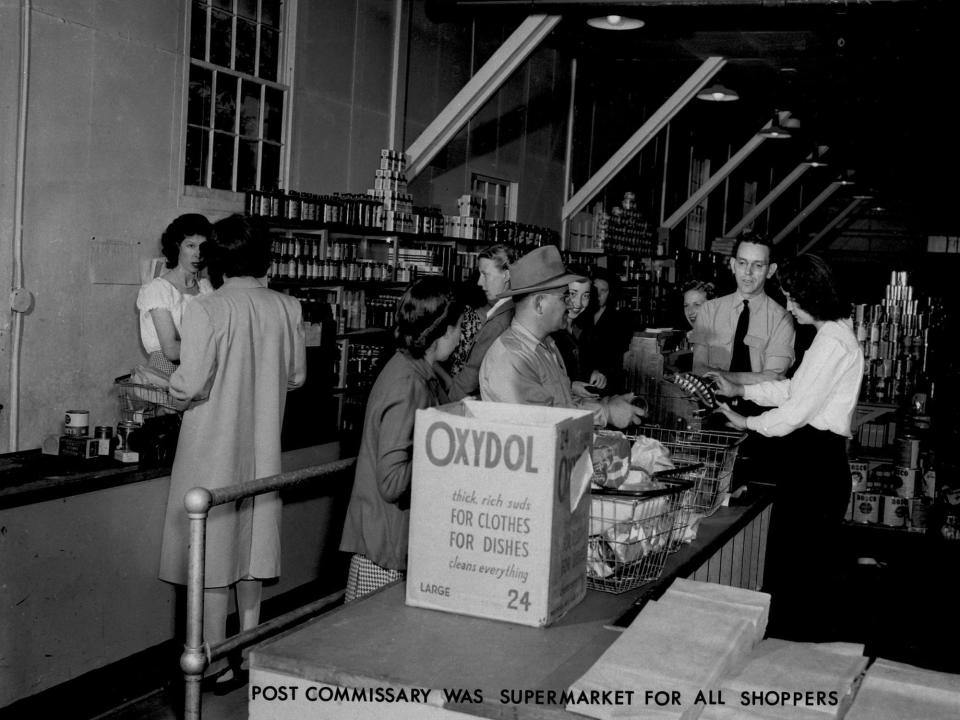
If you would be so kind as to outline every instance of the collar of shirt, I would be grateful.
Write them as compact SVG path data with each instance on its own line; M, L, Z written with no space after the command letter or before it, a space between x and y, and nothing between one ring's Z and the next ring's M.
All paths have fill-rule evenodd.
M446 385L438 374L435 366L424 358L415 358L407 351L402 349L397 351L412 367L416 373L422 377L430 386L444 391L444 396L446 393Z
M486 313L486 319L491 318L499 308L507 302L508 302L509 298L500 298Z
M767 298L766 294L762 290L760 293L750 297L747 297L741 294L739 290L734 291L735 299L734 308L738 310L742 308L745 299L750 302L751 313Z
M239 276L235 277L224 277L223 287L242 288L263 288L264 286L259 279L249 276Z
M556 345L550 335L542 339L538 338L515 317L511 324L516 331L518 336L524 343L529 345L533 348L539 346L543 346L548 352L556 353Z

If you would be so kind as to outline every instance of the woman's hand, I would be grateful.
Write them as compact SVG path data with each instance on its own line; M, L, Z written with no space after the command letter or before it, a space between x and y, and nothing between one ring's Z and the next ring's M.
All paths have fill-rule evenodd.
M743 392L743 386L732 382L728 380L724 372L719 370L709 370L703 376L712 381L716 389L716 394L728 397L733 397L742 396Z
M607 379L605 375L598 371L594 370L590 375L589 384L599 389L604 389L607 384Z
M725 415L730 425L737 429L747 429L746 422L746 418L732 410L728 404L724 403L718 406L718 410Z

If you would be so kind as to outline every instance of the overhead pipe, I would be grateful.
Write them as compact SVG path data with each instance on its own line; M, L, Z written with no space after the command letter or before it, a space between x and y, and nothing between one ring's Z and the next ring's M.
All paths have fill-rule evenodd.
M11 322L11 353L9 373L9 452L16 452L19 448L20 386L20 358L22 350L23 314L32 306L32 296L23 286L23 230L26 140L32 1L22 0L21 7L20 44L21 48L19 92L14 204L14 216L10 305L12 313Z
M577 59L573 58L571 62L570 95L568 106L566 141L564 164L564 178L563 193L564 203L568 199L571 191L572 153L573 143L576 97L577 69ZM569 219L564 217L561 222L561 247L567 250L568 246Z

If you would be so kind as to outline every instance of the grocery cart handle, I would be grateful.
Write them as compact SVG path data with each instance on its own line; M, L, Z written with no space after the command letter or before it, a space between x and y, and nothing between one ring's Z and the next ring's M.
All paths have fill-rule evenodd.
M704 467L704 463L700 462L696 463L689 463L679 464L672 468L656 471L652 475L653 478L668 478L672 475L680 473L684 473L700 469Z
M671 479L673 478L658 482L665 483L669 483L668 487L649 489L626 490L602 487L603 488L591 487L590 492L593 495L599 495L639 499L644 499L676 494L690 489L694 486L694 482L690 480Z

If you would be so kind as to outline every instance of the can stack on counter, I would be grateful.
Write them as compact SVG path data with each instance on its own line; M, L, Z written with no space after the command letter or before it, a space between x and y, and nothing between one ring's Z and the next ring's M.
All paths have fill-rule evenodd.
M856 461L850 461L851 481L851 495L847 510L846 519L855 523L881 525L893 528L901 528L916 532L924 532L927 527L927 516L936 494L936 480L931 461L922 455L920 439L907 430L897 439L896 452L892 463Z

